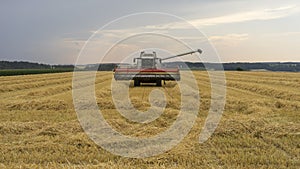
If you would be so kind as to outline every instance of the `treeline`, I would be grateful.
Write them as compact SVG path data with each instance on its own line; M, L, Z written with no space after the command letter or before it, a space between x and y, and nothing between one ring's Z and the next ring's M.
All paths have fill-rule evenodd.
M12 61L14 62L8 61L0 61L0 69L74 69L74 65L52 65L46 64L36 63L21 61Z
M225 63L221 64L209 63L205 63L195 62L197 63L189 62L169 62L171 63L166 63L164 64L168 67L172 67L177 66L182 69L203 70L209 69L212 70L221 70L222 68L227 71L277 71L298 72L300 72L300 62L269 62L249 63L248 62L242 63Z
M114 63L104 63L102 64L91 64L85 65L82 67L78 66L77 68L76 66L76 70L91 70L96 71L94 70L103 71L111 71L116 67L117 67L118 64Z
M258 70L275 71L281 71L296 72L300 72L300 62L268 62L264 63L224 63L223 65L225 70Z
M0 70L0 76L9 76L22 75L37 74L54 73L71 72L74 70L72 69L66 69L68 68L61 69L57 68L59 69L4 69Z
M17 61L12 62L8 61L0 61L0 69L49 69L52 67L49 65L45 64L35 63L20 61L21 62Z
M66 72L70 72L74 70L74 66L72 65L53 65L45 64L35 63L20 61L16 61L12 62L8 61L0 61L0 76L7 76L22 75L35 74L54 73Z
M227 71L279 71L296 72L300 72L300 62L285 62L283 63L279 62L247 63L248 62L242 63L226 63L220 64L212 63L190 62L167 62L162 64L165 67L178 67L183 70L185 69L198 70L221 70L223 69ZM111 63L104 63L106 64L101 64L97 65L97 64L86 65L83 70L90 70L107 71L111 71L119 64Z

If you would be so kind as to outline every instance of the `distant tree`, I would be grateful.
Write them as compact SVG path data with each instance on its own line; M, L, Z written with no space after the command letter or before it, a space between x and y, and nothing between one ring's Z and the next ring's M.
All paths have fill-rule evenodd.
M239 71L244 71L244 69L240 67L237 67L236 70Z

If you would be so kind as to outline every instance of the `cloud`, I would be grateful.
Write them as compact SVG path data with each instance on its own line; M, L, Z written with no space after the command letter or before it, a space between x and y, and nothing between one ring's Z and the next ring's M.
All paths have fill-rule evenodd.
M289 36L296 37L294 36L299 36L300 35L300 31L294 31L292 32L284 32L272 33L266 34L263 36L270 37L276 37Z
M221 24L232 23L236 23L250 21L254 21L269 20L283 18L293 14L300 11L298 10L297 6L291 5L290 6L278 7L280 8L266 9L253 11L247 12L242 12L228 15L211 18L201 19L194 20L190 21L193 25L200 26L205 26Z
M138 32L150 32L164 34L169 34L172 30L181 29L194 29L193 25L194 26L198 27L218 25L221 24L237 23L251 21L272 20L286 17L296 13L300 11L297 5L290 5L286 6L282 6L277 8L262 9L245 12L236 13L220 16L210 18L198 19L187 20L186 22L182 21L166 23L162 24L150 25L146 25L129 28L111 29L107 30L95 31L96 30L89 31L89 35L90 34L96 33L96 36L103 38L103 37L112 38L117 38L135 35L137 31ZM224 37L211 37L215 40L217 38L243 38L235 34L231 34ZM196 37L181 37L181 39L193 39Z
M146 31L149 30L155 30L157 31L162 30L187 29L193 29L192 25L197 27L212 26L223 24L238 23L252 21L263 21L284 18L299 12L300 10L298 6L296 5L290 5L286 6L283 6L276 8L259 9L255 10L236 13L229 14L227 15L208 18L194 19L184 21L180 21L161 24L151 25L146 25L142 27L134 28L135 29L142 29ZM123 33L128 31L131 32L135 32L131 29L128 30L124 29L122 30L109 30L113 33Z
M214 41L218 41L229 40L233 40L237 41L246 40L250 37L249 36L248 34L226 34L228 35L218 36L211 36L210 35L209 40Z
M209 40L216 45L225 46L229 46L233 47L231 46L236 46L243 41L247 40L249 39L249 35L247 34L227 34L225 35L211 36L210 35Z
M188 22L197 27L210 26L221 24L236 23L251 21L255 21L270 20L282 18L286 17L299 12L299 10L298 6L294 5L290 5L288 6L284 6L276 8L266 9L255 10L246 12L235 13L227 15L215 17L200 19L198 19L188 20ZM166 28L179 29L186 27L186 23L178 22L174 22L169 24L161 25L156 25L155 28L159 28L164 29Z
M169 23L157 21L159 23L152 25L146 22L139 23L135 25L130 25L130 27L115 26L114 29L108 29L96 31L89 31L89 35L95 33L94 39L91 39L93 45L90 46L91 50L91 56L97 57L105 47L111 46L121 39L125 39L133 35L140 33L147 32L170 35L177 39L184 41L187 41L196 46L207 41L205 36L198 37L193 34L194 28L193 26L199 27L210 26L217 26L222 24L239 23L253 21L264 21L278 19L288 17L300 11L297 5L291 5L287 6L281 6L277 8L259 9L228 14L228 15L206 18L187 20L187 22L178 19L178 22L170 21ZM209 39L218 49L226 51L233 48L238 49L242 46L247 43L250 38L249 34L245 33L233 33L229 34L209 36ZM144 36L145 39L138 38L128 40L123 43L127 45L127 47L121 46L110 56L124 55L128 51L127 48L139 50L139 47L148 47L151 41L152 46L161 46L162 49L167 45L168 47L174 44L170 43L166 43L160 39L152 39L148 36ZM81 47L84 42L82 36L74 37L72 38L65 38L64 41L74 48ZM286 32L284 36L293 35L298 35L298 32ZM93 58L85 60L93 63ZM110 57L107 61L111 62ZM172 48L177 49L177 46ZM134 43L139 42L138 45Z

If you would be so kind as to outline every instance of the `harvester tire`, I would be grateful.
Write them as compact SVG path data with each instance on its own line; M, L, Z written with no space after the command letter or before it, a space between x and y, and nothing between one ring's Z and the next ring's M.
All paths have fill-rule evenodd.
M160 80L156 80L156 86L162 86L162 81Z
M134 86L140 86L140 81L138 80L134 80Z

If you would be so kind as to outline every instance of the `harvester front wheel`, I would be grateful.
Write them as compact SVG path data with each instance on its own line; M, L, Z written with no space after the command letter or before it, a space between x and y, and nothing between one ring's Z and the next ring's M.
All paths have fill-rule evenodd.
M134 80L134 86L140 86L140 81L138 80Z

